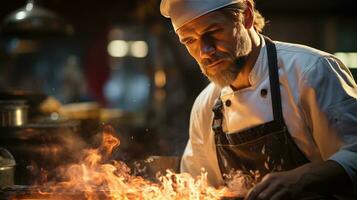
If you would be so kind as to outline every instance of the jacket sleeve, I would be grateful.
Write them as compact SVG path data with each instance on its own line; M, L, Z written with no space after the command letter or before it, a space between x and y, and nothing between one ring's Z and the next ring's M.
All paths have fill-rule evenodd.
M194 177L200 176L203 169L207 173L207 177L210 185L215 186L223 185L223 181L221 177L217 162L215 149L213 136L211 132L211 109L209 104L205 103L205 101L198 97L195 102L191 111L190 123L189 132L189 139L183 155L181 161L181 172L185 172L190 174Z
M324 160L333 160L340 164L345 170L350 177L356 189L357 183L357 88L354 80L349 70L338 59L331 57L322 57L313 65L305 71L302 77L301 95L300 98L302 109L315 142Z

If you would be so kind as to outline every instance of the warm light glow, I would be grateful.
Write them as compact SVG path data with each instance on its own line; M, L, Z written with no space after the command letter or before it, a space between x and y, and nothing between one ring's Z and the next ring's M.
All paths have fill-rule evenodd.
M357 52L336 52L334 55L339 59L349 68L357 68Z
M115 57L123 57L127 56L129 48L128 43L126 41L122 40L114 40L110 42L107 49L110 56Z
M21 20L25 18L26 14L26 12L22 11L21 11L17 13L15 17L17 20Z
M148 52L148 46L146 42L144 41L134 41L131 43L130 52L131 50L131 55L134 57L142 58L147 56Z
M161 88L165 86L166 84L166 75L164 71L165 70L159 70L155 72L155 85L159 88Z

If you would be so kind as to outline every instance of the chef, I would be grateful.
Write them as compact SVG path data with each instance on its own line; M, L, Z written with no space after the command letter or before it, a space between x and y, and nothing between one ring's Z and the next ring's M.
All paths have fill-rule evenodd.
M199 65L202 72L211 82L199 95L195 101L191 112L190 125L190 136L181 163L181 171L190 173L194 176L200 175L202 167L207 171L210 183L215 186L223 185L227 174L240 170L247 174L259 172L263 177L261 181L253 187L247 195L246 199L297 199L304 196L317 195L316 199L327 198L338 195L353 197L357 182L357 86L347 67L332 55L306 46L274 41L260 34L264 26L264 18L255 8L253 0L162 0L160 7L162 15L170 19L180 41Z

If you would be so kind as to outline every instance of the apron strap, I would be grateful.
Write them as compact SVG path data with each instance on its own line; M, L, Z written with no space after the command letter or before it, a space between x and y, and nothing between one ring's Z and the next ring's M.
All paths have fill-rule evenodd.
M272 40L265 36L263 37L266 43L268 58L269 76L271 91L271 96L273 115L274 121L278 122L281 125L285 125L283 117L281 99L280 88L278 68L277 61L277 54L275 45ZM223 107L223 103L221 99L222 98L218 98L212 110L214 114L212 124L212 128L216 135L219 134L224 134L222 126L223 122L223 112L222 114Z
M221 99L222 98L218 98L212 110L214 114L212 124L212 128L216 135L220 134L224 134L222 126L223 122L223 115L222 111L223 107L223 103Z
M269 76L271 91L272 107L274 120L282 124L284 124L283 114L282 110L281 97L280 88L278 67L277 60L277 54L275 45L269 37L263 36L266 43L268 59L269 69Z

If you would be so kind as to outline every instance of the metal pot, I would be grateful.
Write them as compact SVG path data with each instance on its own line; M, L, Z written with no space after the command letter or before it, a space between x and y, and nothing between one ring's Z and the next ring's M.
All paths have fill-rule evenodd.
M0 188L9 187L14 185L14 170L16 163L11 153L4 148L1 148L0 146Z
M42 103L48 98L48 95L43 93L27 91L18 90L15 90L11 91L0 91L0 101L25 101L28 106L29 106L28 113L29 117L34 117L40 115L40 111L39 108Z
M1 25L0 33L5 36L13 36L34 38L48 36L71 36L75 33L73 27L69 24L61 17L49 10L39 6L35 2L35 0L28 0L25 6L13 12L7 16L4 20Z
M25 103L25 101L13 100L10 100L6 101L0 101L0 126L3 127L8 127L21 126L27 123L28 115L28 107Z

